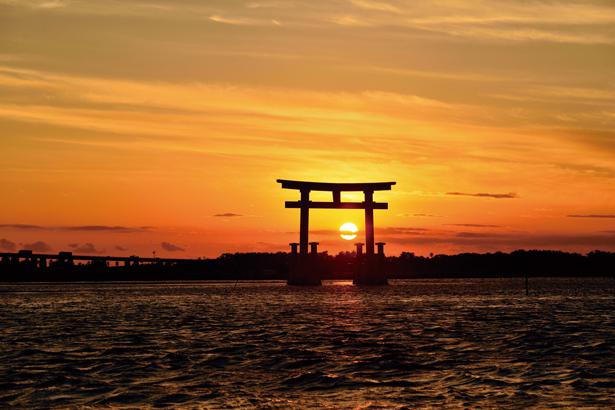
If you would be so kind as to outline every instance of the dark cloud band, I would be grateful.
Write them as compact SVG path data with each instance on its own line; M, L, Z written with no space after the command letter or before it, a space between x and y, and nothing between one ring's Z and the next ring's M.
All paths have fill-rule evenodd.
M46 226L26 224L0 224L0 229L13 230L26 230L49 231L58 231L81 232L107 232L126 233L150 231L154 227L147 226L135 227L117 226L95 225L69 226Z

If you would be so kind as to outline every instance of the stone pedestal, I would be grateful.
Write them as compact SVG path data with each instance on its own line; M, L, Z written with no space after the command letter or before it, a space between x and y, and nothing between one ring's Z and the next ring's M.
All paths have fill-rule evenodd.
M321 282L320 273L318 269L316 255L308 254L309 255L294 254L292 258L289 275L287 282L288 285L301 286L321 286Z
M381 242L377 242L378 254L363 254L360 251L360 244L357 244L357 267L353 284L364 286L377 286L388 285L388 281L386 275L384 248L385 243Z
M388 282L384 268L383 258L378 255L367 256L369 255L362 255L364 256L357 261L357 267L353 281L353 285L368 286L377 286L388 285Z
M287 282L288 285L301 286L321 286L320 271L318 268L318 261L317 242L310 242L311 254L303 253L297 253L297 243L290 243L291 249L291 262L289 276Z

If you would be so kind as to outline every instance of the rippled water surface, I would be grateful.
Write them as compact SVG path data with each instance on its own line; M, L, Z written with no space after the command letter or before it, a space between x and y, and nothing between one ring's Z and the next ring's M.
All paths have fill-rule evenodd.
M225 408L232 407L329 407L334 408L467 407L500 408L541 407L615 407L615 281L606 279L530 279L530 297L525 297L522 279L393 281L388 287L357 288L346 282L330 282L319 288L292 288L281 282L267 283L48 284L0 285L0 407L84 406Z

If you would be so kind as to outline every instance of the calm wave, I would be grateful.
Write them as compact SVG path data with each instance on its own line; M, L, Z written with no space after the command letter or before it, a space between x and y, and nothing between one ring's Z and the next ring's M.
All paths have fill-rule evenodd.
M530 297L524 296L523 279L395 281L383 288L358 288L343 282L331 282L320 288L291 288L282 283L37 284L0 286L0 407L91 406L232 408L236 407L333 407L337 408L458 407L615 407L615 281L606 279L530 279Z

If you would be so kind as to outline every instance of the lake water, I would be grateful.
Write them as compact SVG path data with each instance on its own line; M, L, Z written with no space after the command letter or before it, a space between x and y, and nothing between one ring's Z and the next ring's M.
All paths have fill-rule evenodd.
M357 288L346 282L330 282L319 288L292 288L281 282L198 283L0 284L0 407L74 407L78 406L243 408L323 408L475 407L494 408L615 407L615 281L607 279L567 279L530 279L530 295L525 297L523 279L486 279L393 281L389 287Z

